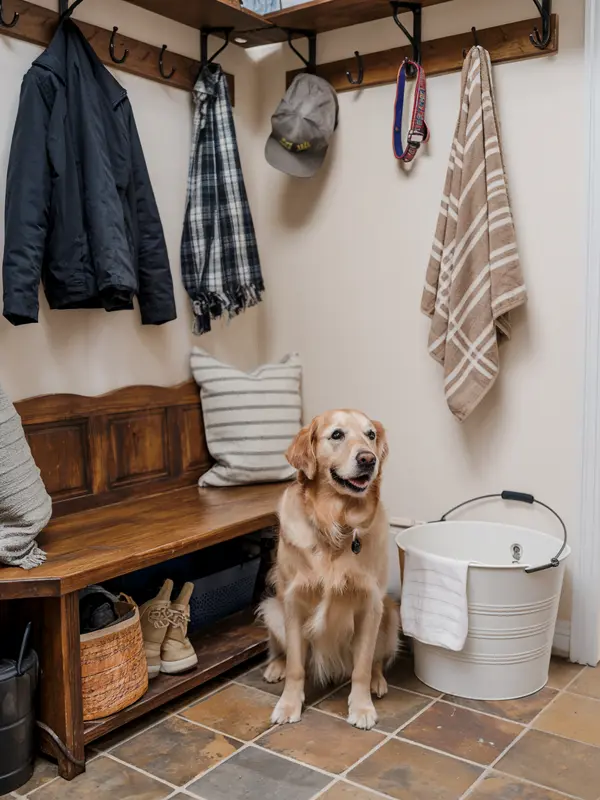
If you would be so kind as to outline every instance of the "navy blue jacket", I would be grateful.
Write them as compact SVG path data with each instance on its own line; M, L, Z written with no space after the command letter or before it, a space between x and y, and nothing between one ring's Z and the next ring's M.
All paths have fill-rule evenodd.
M77 26L69 18L61 24L47 50L33 64L23 80L19 108L12 142L7 179L3 273L4 315L14 325L37 322L40 278L51 309L102 308L108 311L133 308L133 297L138 296L143 324L161 324L176 318L173 286L163 231L132 111L126 92L104 67Z

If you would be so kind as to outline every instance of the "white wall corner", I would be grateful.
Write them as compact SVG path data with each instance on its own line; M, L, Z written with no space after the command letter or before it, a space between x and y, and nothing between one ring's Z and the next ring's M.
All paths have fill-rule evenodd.
M580 516L576 550L573 556L573 606L571 622L570 659L575 662L595 666L600 659L600 379L600 227L597 220L600 215L600 8L595 0L586 0L585 45L585 141L588 172L586 191L586 254L585 299L585 346L583 392Z
M552 650L553 655L559 656L565 658L569 658L570 653L571 623L567 620L557 620L555 628Z

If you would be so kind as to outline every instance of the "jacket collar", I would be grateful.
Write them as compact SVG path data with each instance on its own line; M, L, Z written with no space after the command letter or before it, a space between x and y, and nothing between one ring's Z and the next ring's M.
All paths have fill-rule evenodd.
M47 49L32 63L36 66L52 71L66 86L67 80L68 65L70 61L86 62L102 92L106 95L114 108L127 97L127 92L102 63L77 25L67 18L58 27Z

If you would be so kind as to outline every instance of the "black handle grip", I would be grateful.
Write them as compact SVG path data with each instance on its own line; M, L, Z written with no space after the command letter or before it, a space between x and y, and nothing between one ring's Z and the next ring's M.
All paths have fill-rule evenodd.
M535 501L535 497L531 494L513 491L509 490L506 490L501 493L501 498L504 500L516 501L521 502L532 505Z

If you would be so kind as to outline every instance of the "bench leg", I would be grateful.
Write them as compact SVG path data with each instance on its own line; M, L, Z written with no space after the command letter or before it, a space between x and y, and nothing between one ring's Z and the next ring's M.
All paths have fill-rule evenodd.
M54 741L52 736L42 729L41 742L43 751L57 758L60 776L70 781L85 770L84 733L82 699L78 592L59 597L45 598L41 601L42 621L39 652L41 671L39 720L53 731L72 756L75 761L68 757Z

